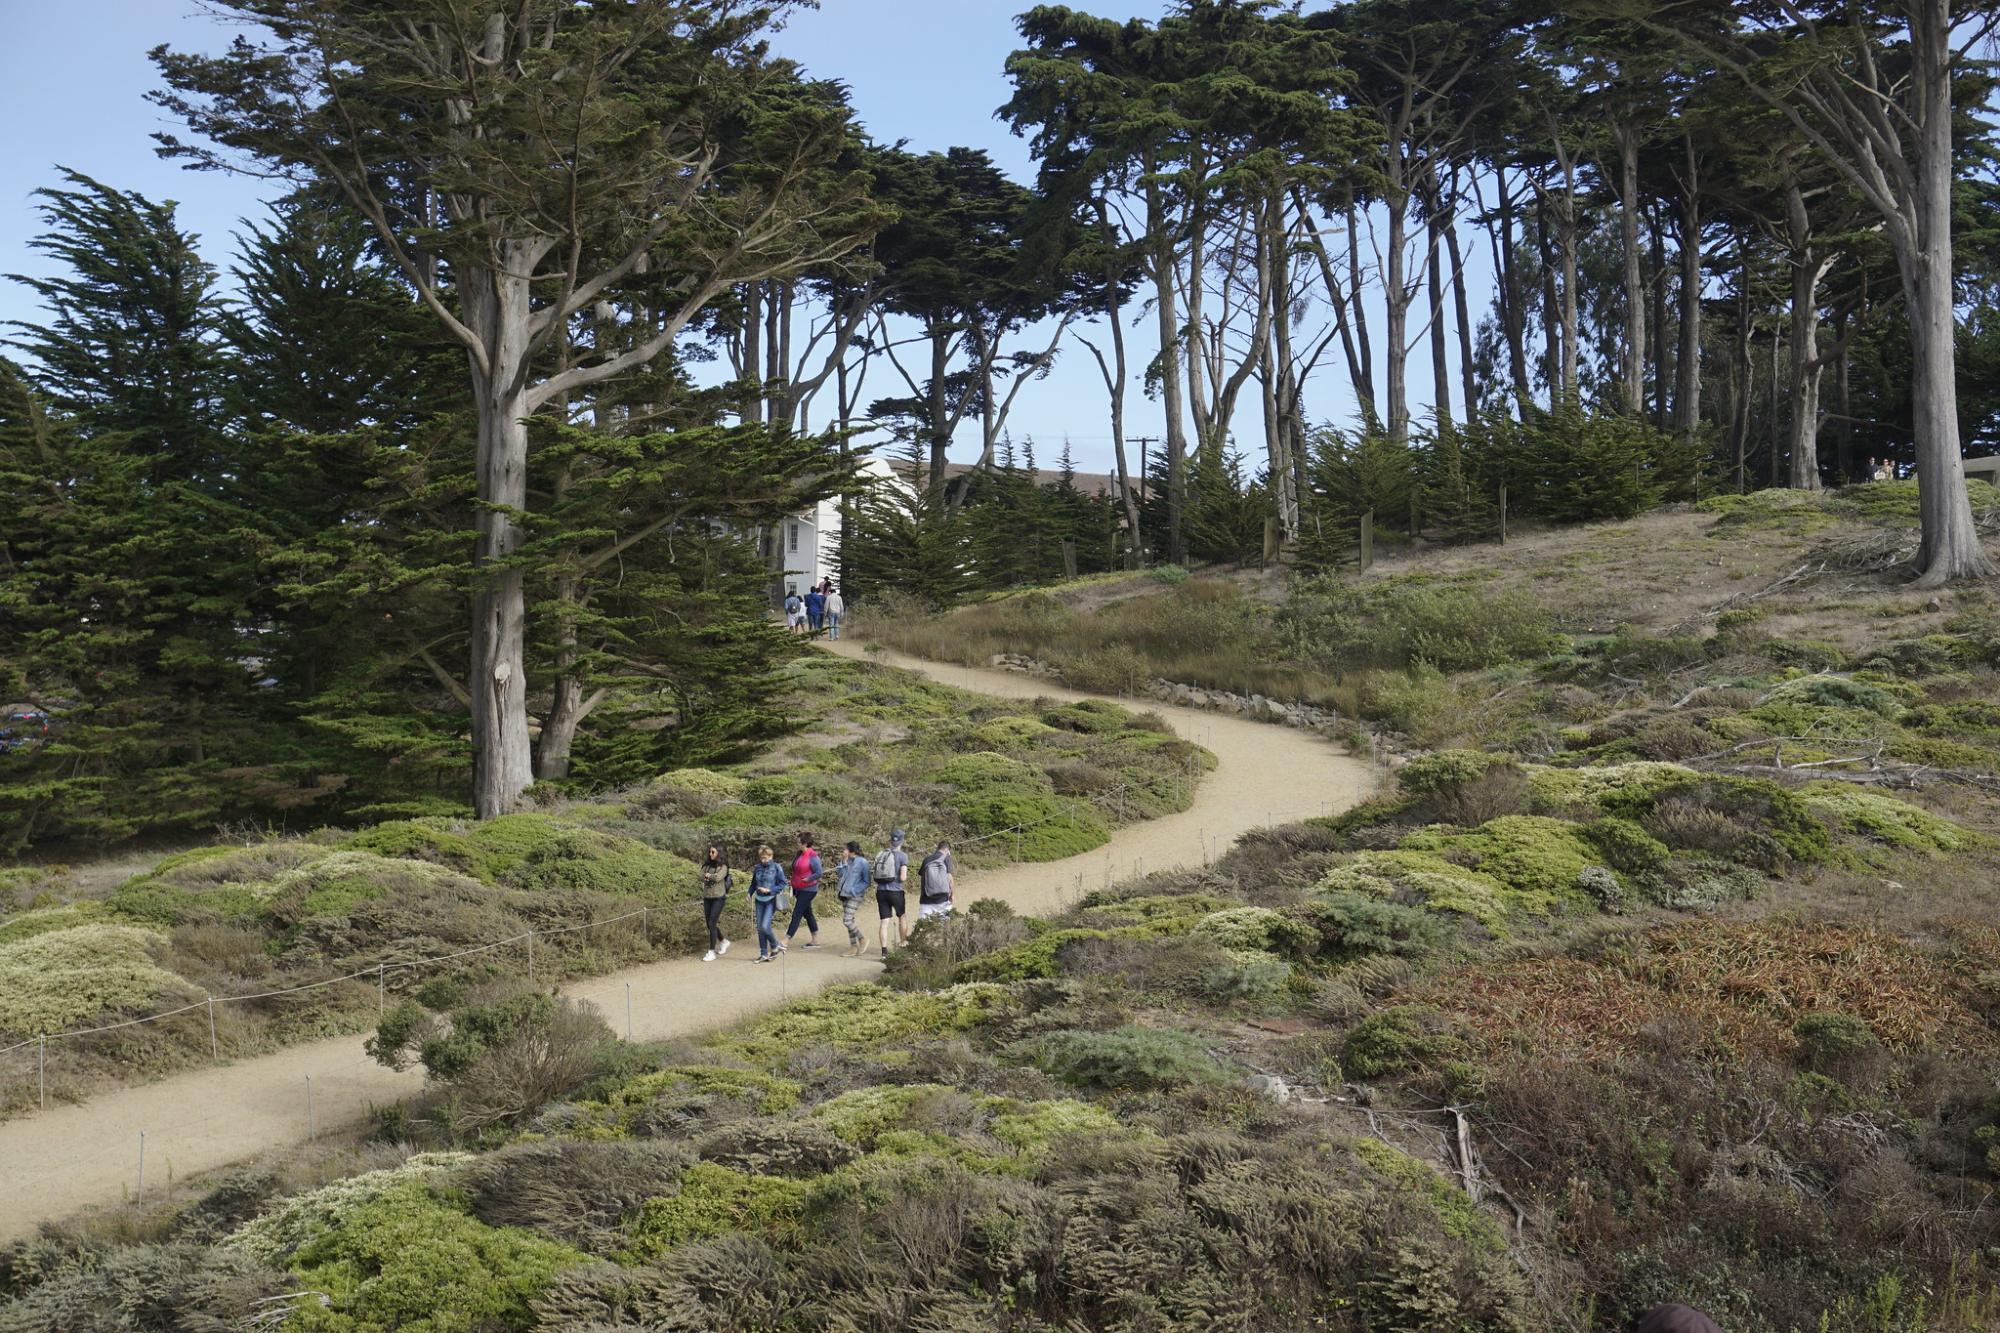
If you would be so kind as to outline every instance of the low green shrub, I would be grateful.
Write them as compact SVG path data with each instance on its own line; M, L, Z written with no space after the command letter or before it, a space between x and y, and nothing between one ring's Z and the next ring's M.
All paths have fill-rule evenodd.
M1126 1026L1103 1032L1069 1030L1049 1034L1033 1042L1029 1051L1036 1063L1058 1077L1075 1084L1115 1090L1160 1088L1179 1084L1216 1081L1226 1076L1223 1068L1195 1035L1175 1030Z
M201 998L185 980L157 965L153 956L166 948L167 939L154 932L133 926L93 923L33 935L0 946L0 1031L29 1036L62 1031L108 1014L143 1012L186 997Z
M752 1175L706 1161L688 1169L672 1194L646 1201L634 1225L628 1253L636 1259L658 1256L687 1243L737 1233L767 1236L785 1233L802 1213L808 1196L808 1182Z
M1362 1078L1377 1078L1393 1075L1463 1055L1468 1050L1464 1041L1451 1032L1443 1015L1430 1006L1404 1005L1388 1008L1366 1017L1346 1035L1341 1052L1341 1067L1351 1075Z
M526 1329L532 1325L530 1303L559 1271L588 1261L582 1252L524 1230L488 1227L417 1181L400 1183L349 1213L341 1225L310 1239L292 1257L292 1268L303 1284L327 1297L325 1306L311 1300L296 1304L288 1326L319 1333L365 1333L382 1328L412 1333L478 1333L490 1329Z

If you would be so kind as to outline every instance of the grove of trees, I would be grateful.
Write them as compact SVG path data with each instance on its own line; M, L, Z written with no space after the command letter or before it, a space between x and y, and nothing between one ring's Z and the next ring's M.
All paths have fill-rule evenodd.
M932 601L1081 568L1252 556L1272 542L1309 567L1347 558L1359 516L1447 541L1490 534L1499 509L1555 520L1627 515L1660 498L1860 479L1875 458L1914 470L1922 491L1921 583L1988 576L1958 460L2000 438L2000 262L1985 48L2000 6L1932 0L1707 0L1665 7L1632 0L1184 0L1154 21L1041 5L1022 14L999 118L1034 154L1033 185L1012 179L977 145L928 152L867 138L841 85L770 51L789 0L212 0L245 34L217 56L158 49L167 156L284 182L271 217L245 225L229 275L209 266L168 205L71 172L44 189L40 317L15 327L0 382L0 694L50 711L52 737L6 756L0 839L103 837L237 816L518 808L536 782L601 786L733 751L773 725L773 672L790 648L764 621L773 581L760 530L822 497L843 496L849 595L898 586ZM1089 358L1103 381L1115 485L1097 493L1009 428L1014 410L1061 358ZM911 494L859 494L853 458L885 434L907 462Z

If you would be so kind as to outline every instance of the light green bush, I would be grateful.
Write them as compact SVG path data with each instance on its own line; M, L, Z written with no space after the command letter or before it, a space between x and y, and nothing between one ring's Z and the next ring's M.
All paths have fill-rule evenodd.
M1800 795L1808 809L1841 831L1864 836L1899 849L1944 852L1960 851L1971 845L1976 835L1948 820L1903 801L1845 783L1830 781L1809 785Z
M154 963L153 950L165 948L167 941L157 933L137 927L97 923L50 931L0 946L0 1031L31 1035L61 1031L111 1013L147 1011L187 997L199 998L186 981Z
M1109 1089L1145 1089L1219 1080L1226 1072L1197 1037L1187 1032L1129 1025L1103 1032L1068 1030L1049 1034L1031 1044L1036 1062L1067 1082Z
M102 921L105 909L97 901L85 900L79 902L31 910L0 921L0 946L50 932Z
M286 1327L318 1333L482 1333L494 1329L527 1329L533 1324L530 1303L557 1273L589 1261L582 1252L522 1229L487 1227L418 1181L404 1181L350 1212L339 1227L319 1233L293 1255L293 1270L308 1288L328 1296L328 1304L300 1301Z
M405 1187L445 1186L476 1160L472 1154L460 1152L416 1154L398 1167L355 1175L279 1201L220 1242L224 1247L239 1250L267 1263L284 1264L303 1246L326 1233L344 1228L356 1211Z
M654 1257L690 1242L737 1232L768 1234L788 1230L802 1211L808 1196L808 1183L780 1177L754 1176L709 1162L695 1164L683 1175L676 1193L647 1202L634 1225L630 1254L636 1258Z

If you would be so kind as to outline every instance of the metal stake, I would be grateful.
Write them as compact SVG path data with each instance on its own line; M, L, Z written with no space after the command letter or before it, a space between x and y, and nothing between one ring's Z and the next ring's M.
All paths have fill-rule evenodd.
M526 940L527 958L527 967L528 979L532 982L534 978L534 933L531 929L527 934Z
M633 1040L633 1021L631 984L628 980L625 984L625 996L627 1015L627 1041Z
M212 1058L219 1065L219 1044L216 1026L214 999L212 995L207 998L208 1023L210 1030Z
M46 1035L38 1037L37 1065L38 1085L41 1110L46 1111Z
M305 1086L306 1106L308 1118L308 1135L309 1141L316 1141L316 1119L311 1077L308 1073L305 1077Z
M378 1018L386 1013L386 963L378 964Z
M138 1181L135 1202L143 1202L145 1176L145 1153L146 1131L139 1131Z

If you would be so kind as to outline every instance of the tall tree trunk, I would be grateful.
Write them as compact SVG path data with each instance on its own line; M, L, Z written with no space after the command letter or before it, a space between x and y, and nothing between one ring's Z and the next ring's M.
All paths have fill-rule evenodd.
M1693 439L1701 425L1701 342L1703 319L1702 220L1699 166L1691 137L1686 142L1686 177L1681 183L1681 253L1680 330L1675 403L1677 428L1684 439Z
M1792 347L1790 391L1793 413L1788 434L1789 484L1792 489L1820 490L1817 443L1819 393L1823 363L1819 357L1818 332L1820 318L1818 286L1832 260L1814 249L1810 218L1796 178L1786 181L1787 226L1791 250L1791 343Z
M1532 398L1525 348L1526 296L1520 289L1516 249L1514 214L1516 199L1508 184L1504 164L1495 164L1495 174L1498 197L1498 235L1489 229L1494 256L1494 270L1499 279L1500 308L1509 358L1509 368L1519 417L1525 421Z
M1916 129L1914 229L1892 229L1909 306L1913 365L1912 397L1920 497L1921 542L1918 557L1918 587L1936 587L1960 578L1993 577L1995 568L1984 551L1972 519L1965 479L1956 397L1954 256L1952 234L1953 151L1952 44L1956 36L1948 0L1913 0L1909 6Z
M1655 361L1654 374L1655 384L1653 426L1664 432L1670 419L1669 387L1674 377L1673 353L1667 338L1667 285L1669 280L1666 256L1665 227L1659 208L1650 209L1649 223L1653 262L1653 274L1649 288Z
M1580 323L1578 279L1580 242L1577 207L1575 162L1558 136L1555 143L1563 185L1557 208L1557 238L1561 267L1561 316L1562 338L1561 367L1561 395L1570 400L1579 395L1579 353Z
M1184 402L1179 364L1183 340L1176 293L1176 264L1174 235L1161 186L1150 180L1154 164L1148 159L1147 199L1148 234L1152 244L1151 261L1156 294L1155 307L1160 354L1160 377L1164 414L1168 521L1167 552L1170 563L1185 564L1187 556L1185 527L1187 451Z
M1737 303L1737 377L1740 387L1735 405L1734 431L1735 489L1740 494L1747 490L1746 458L1755 382L1752 343L1751 266L1748 235L1739 236L1740 272Z
M1469 314L1469 301L1463 253L1456 223L1457 211L1455 207L1452 223L1445 228L1445 236L1452 264L1452 285L1459 346L1461 390L1465 418L1469 423L1478 411L1478 396L1474 364L1473 332ZM1453 195L1457 198L1457 179L1454 171Z
M1835 313L1834 333L1835 357L1834 415L1833 420L1836 445L1836 465L1839 477L1844 481L1853 479L1857 473L1853 456L1853 425L1851 416L1850 363L1848 352L1848 315L1843 309Z
M949 447L951 438L951 413L946 397L952 335L948 329L934 327L929 334L931 357L930 379L926 387L928 399L929 470L928 487L934 503L941 503L944 496Z
M1619 185L1624 283L1627 306L1623 373L1620 387L1623 412L1634 419L1644 415L1647 348L1646 295L1640 245L1639 206L1639 136L1631 124L1621 123L1613 127L1619 154Z
M531 411L527 390L531 303L528 277L540 257L533 244L499 242L496 268L464 272L465 299L490 360L484 374L475 366L477 397L476 489L480 503L474 564L480 575L472 622L470 691L474 741L473 804L479 819L493 818L512 811L533 779L532 750L526 710L525 575L514 562L524 537L516 516L527 511L528 417Z
M1291 270L1289 251L1289 228L1282 189L1275 186L1268 190L1260 228L1260 286L1269 310L1271 336L1266 345L1266 406L1271 488L1274 492L1282 542L1289 546L1299 535L1301 520L1299 478L1292 425L1298 407L1294 376L1294 356L1290 315Z
M1374 419L1373 386L1361 359L1356 327L1360 315L1358 294L1351 305L1348 292L1321 233L1312 248L1334 315L1335 325L1341 344L1351 386L1364 420ZM1299 190L1295 201L1301 217L1311 218L1310 207L1304 192Z
M762 352L763 340L763 304L765 284L761 282L747 283L741 337L741 377L748 386L748 397L741 414L744 422L760 422L764 420L765 398Z
M1780 375L1781 337L1775 325L1772 332L1768 387L1768 423L1766 433L1769 451L1767 485L1775 489L1780 485L1783 451L1781 447Z
M1407 321L1411 295L1406 273L1407 259L1405 252L1409 195L1402 185L1402 157L1394 145L1388 155L1389 179L1383 204L1389 221L1384 275L1387 430L1389 441L1399 446L1409 443L1410 423L1407 383Z
M1562 398L1562 325L1556 261L1549 223L1551 208L1548 196L1544 193L1537 201L1536 217L1543 292L1544 376L1552 403Z
M1136 558L1143 548L1138 495L1130 473L1125 432L1125 398L1129 378L1127 349L1122 320L1122 292L1115 254L1105 273L1106 309L1113 350L1109 379L1110 417L1117 483L1132 552ZM1107 251L1111 251L1112 228L1108 206L1101 196L1097 202L1098 221L1107 241Z
M1355 203L1350 192L1345 211L1345 222L1351 303L1359 348L1361 374L1367 390L1362 398L1369 415L1371 428L1379 428L1384 420L1376 394L1370 327L1364 300L1362 279L1363 269L1360 253Z
M1427 226L1427 289L1431 309L1429 335L1433 380L1433 409L1436 426L1442 430L1453 426L1452 387L1447 347L1448 339L1441 254L1438 191L1433 187Z

